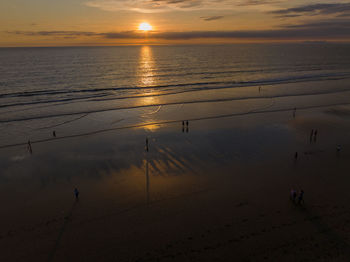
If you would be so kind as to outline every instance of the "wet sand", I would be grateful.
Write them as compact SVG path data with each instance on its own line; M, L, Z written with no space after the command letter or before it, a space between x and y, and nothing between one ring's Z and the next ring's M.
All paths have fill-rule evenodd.
M349 106L329 106L318 108L297 109L295 119L292 110L262 112L258 114L242 114L189 120L189 127L182 127L182 120L161 123L156 118L152 124L130 128L117 128L107 131L59 139L63 132L58 132L58 138L32 143L33 155L28 154L24 145L2 148L0 152L1 162L1 180L0 203L2 207L0 238L0 261L350 261L350 206L349 175L350 143L348 136L350 129ZM305 202L302 206L292 203L289 198L290 189L305 190ZM317 141L309 139L311 129L318 129ZM75 201L73 191L76 186L80 190L80 200ZM149 152L145 151L145 138L149 138ZM339 143L343 147L337 155L336 147ZM298 152L298 160L294 160L294 152Z

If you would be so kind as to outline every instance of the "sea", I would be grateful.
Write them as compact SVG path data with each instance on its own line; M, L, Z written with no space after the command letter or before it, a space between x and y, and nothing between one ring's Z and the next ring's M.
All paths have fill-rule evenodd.
M24 143L29 139L35 140L48 139L53 131L65 136L82 134L124 127L201 118L219 116L225 114L238 114L271 107L271 100L274 100L273 110L288 110L295 107L302 108L332 104L347 104L350 74L350 44L342 43L310 43L293 44L259 44L158 46L74 47L10 48L0 48L0 146L4 147ZM276 102L287 97L293 97L293 102L281 102L276 108ZM318 97L316 105L304 99L306 97ZM328 99L332 94L337 94L337 100Z

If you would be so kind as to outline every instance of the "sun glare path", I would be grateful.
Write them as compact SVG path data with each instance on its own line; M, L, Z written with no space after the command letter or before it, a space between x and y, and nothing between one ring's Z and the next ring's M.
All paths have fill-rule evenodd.
M147 31L152 30L152 26L148 23L144 23L146 22L140 24L138 29L140 30Z

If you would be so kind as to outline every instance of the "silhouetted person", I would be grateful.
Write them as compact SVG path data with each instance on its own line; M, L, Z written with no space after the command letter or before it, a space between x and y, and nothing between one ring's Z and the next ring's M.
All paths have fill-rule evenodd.
M298 157L298 152L295 152L294 159L296 162Z
M304 203L304 191L302 190L300 190L298 198L298 204Z
M187 128L189 125L189 121L187 119L186 124Z
M148 138L146 138L146 151L148 152L149 151L148 142Z
M338 158L341 150L341 146L339 145L338 144L336 148L337 154Z
M314 132L313 128L311 131L310 138L310 142L312 142L312 139Z
M30 140L28 140L28 143L27 148L30 154L32 154L32 148Z
M54 130L52 134L54 138L55 136L56 138L56 132Z
M314 133L314 142L316 142L317 136L317 128Z
M295 189L292 189L291 192L291 199L295 204L297 193Z
M79 200L79 192L77 188L75 188L74 191L74 193L76 200Z
M185 124L184 120L183 122L182 120L182 126L186 125Z

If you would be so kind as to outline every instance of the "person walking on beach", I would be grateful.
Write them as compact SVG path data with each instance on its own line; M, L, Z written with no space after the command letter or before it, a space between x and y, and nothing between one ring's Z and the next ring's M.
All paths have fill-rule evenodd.
M310 144L312 141L314 130L312 128L310 136Z
M32 154L32 148L30 140L28 140L28 143L27 148L30 154Z
M298 198L298 204L304 203L304 191L302 190L300 190Z
M74 193L76 200L79 200L79 192L77 188L75 188L74 191Z
M341 150L341 146L338 144L336 148L337 154L337 156L338 158Z
M292 189L291 192L291 199L295 204L297 193L295 189Z
M314 133L314 142L316 142L317 136L317 128Z
M146 138L146 151L148 152L149 151L148 142L148 138Z

